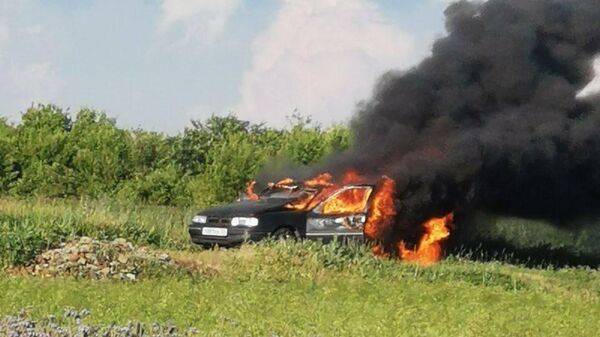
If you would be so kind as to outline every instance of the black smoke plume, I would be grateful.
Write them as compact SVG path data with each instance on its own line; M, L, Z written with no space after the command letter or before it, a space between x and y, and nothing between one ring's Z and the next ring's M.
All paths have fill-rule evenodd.
M447 35L434 43L431 56L407 72L390 72L381 77L370 100L360 104L351 126L355 139L351 149L330 159L325 166L315 169L339 172L351 167L370 176L388 175L397 182L398 227L413 228L428 218L454 211L466 213L472 210L485 210L497 213L550 219L558 225L568 223L568 219L583 214L600 213L600 96L581 98L577 95L593 78L593 60L600 51L600 0L491 0L478 3L463 1L451 5L445 10Z
M370 175L386 174L396 180L398 189L398 212L401 223L412 224L455 210L484 209L502 213L551 218L559 222L576 214L600 211L600 97L577 98L578 93L593 79L593 61L600 48L600 0L491 0L483 3L461 2L450 5L445 11L447 36L434 42L431 56L409 71L387 73L380 79L371 100L362 104L352 122L355 140L353 149L329 162L339 169L351 167Z

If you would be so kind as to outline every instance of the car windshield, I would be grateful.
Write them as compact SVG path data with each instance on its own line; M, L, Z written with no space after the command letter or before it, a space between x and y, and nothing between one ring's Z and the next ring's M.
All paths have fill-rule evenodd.
M280 198L291 199L289 198L295 199L304 198L313 195L314 191L299 189L278 188L276 189L268 189L262 192L260 195L261 198Z
M365 212L367 208L367 203L373 188L366 186L356 186L354 187L347 187L339 190L322 203L315 209L315 213L322 214L327 214L331 215L349 213L356 213Z

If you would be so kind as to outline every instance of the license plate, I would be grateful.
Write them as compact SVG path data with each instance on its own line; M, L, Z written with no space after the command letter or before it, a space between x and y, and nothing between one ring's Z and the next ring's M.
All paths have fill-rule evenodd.
M219 236L223 237L227 236L227 228L204 227L203 227L202 230L202 235L209 236Z

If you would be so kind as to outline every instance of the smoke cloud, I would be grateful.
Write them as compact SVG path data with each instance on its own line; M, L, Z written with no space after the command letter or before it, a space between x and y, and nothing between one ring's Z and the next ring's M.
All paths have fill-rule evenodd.
M600 7L597 0L491 0L482 3L462 1L451 5L445 10L447 35L434 43L431 56L407 72L389 72L380 79L371 100L361 104L351 124L355 139L353 149L328 161L327 168L334 171L352 167L367 175L388 175L396 181L399 225L419 224L428 218L454 211L483 210L529 217L544 217L560 223L576 215L600 212L600 97L596 95L584 97L576 96L593 78L593 60L600 51Z

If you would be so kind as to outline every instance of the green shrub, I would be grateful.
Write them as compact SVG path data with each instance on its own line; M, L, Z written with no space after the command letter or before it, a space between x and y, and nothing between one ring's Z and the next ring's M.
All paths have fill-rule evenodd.
M14 182L18 176L16 165L15 152L15 130L7 124L5 119L0 118L0 189L6 192Z
M145 202L150 204L206 206L212 204L232 201L268 162L289 162L293 165L307 165L319 161L330 153L347 149L350 143L350 134L347 128L340 126L324 129L307 118L294 116L288 129L274 129L240 120L232 115L223 117L213 116L204 121L194 121L181 134L170 136L155 132L122 129L102 112L84 108L77 112L75 119L55 105L38 105L27 110L19 124L13 127L0 119L0 192L22 196L116 198L128 203Z
M210 149L220 144L228 137L233 134L248 133L250 130L250 123L239 120L233 116L221 117L213 116L205 122L194 120L191 121L192 126L185 129L182 135L178 137L174 140L172 157L174 162L179 165L184 173L195 175L203 172L204 166L208 160L208 153Z
M205 181L208 184L210 193L214 195L215 201L220 202L229 201L236 198L246 183L252 179L263 164L268 154L256 144L247 136L243 134L233 134L224 139L222 143L217 144L210 149L207 156L208 160L204 173Z
M39 224L31 219L21 219L3 216L0 219L0 267L14 265L24 265L33 259L40 251L58 243L62 235L60 226L48 226L40 227Z
M287 155L296 163L306 165L317 161L323 157L327 148L327 144L324 139L322 130L317 126L310 129L311 119L304 119L299 117L295 117L295 121L287 137L285 150Z
M131 141L127 132L117 128L114 120L109 119L105 114L96 112L88 109L83 109L78 113L69 135L69 141L70 151L73 155L72 160L72 167L77 185L77 195L83 195L100 196L114 191L119 182L128 179L131 171L130 153Z
M135 199L152 204L163 205L175 204L183 197L182 194L185 193L181 184L181 177L178 173L177 169L174 166L170 165L165 167L157 169L135 180L133 185L136 194Z
M50 196L64 196L72 194L75 189L69 176L73 173L71 160L73 154L68 146L68 138L72 125L71 121L67 114L54 105L41 106L29 108L23 116L21 123L16 127L14 156L18 178L13 187L18 194L42 194Z
M130 158L128 159L130 167L134 174L143 175L169 164L175 164L171 162L172 148L172 139L160 133L140 130L135 130L129 133L131 143L131 147L129 152Z

